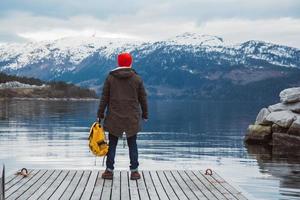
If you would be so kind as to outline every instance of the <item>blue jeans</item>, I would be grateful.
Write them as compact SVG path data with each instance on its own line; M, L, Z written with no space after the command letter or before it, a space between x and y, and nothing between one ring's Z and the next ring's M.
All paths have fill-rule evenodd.
M135 135L128 138L127 139L127 143L129 148L130 166L130 170L133 171L137 171L138 169L139 164L138 159L138 152L136 140L137 140L137 135ZM117 144L118 142L118 137L115 136L111 134L109 134L109 149L107 154L106 167L107 170L112 171L114 170L114 162Z

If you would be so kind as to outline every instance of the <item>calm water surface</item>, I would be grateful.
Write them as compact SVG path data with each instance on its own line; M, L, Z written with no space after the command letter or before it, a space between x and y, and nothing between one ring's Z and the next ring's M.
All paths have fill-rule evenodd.
M217 171L226 179L251 195L256 199L300 199L300 160L293 155L285 156L279 156L273 155L271 150L261 147L245 147L243 140L246 128L255 118L260 108L273 102L260 103L250 102L238 103L234 102L190 101L150 101L150 120L144 124L143 132L139 133L138 142L140 157L140 169L196 169L203 170L209 167ZM5 163L9 174L23 167L32 168L72 168L77 169L92 168L105 169L102 165L102 159L97 159L95 164L95 158L89 151L87 143L89 128L95 118L98 101L83 101L79 102L23 100L1 100L0 105L0 162ZM116 169L128 169L129 162L127 146L123 147L123 142L121 139L117 150L116 163Z

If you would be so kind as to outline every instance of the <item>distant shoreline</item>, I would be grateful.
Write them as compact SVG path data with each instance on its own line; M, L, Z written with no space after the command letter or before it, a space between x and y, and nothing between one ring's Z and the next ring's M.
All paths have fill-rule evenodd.
M6 100L27 100L44 101L96 101L100 99L96 98L29 98L23 97L25 98L17 97L12 97L10 98L0 98L1 101Z
M45 100L50 101L48 100L61 101L83 101L94 100L98 98L98 97L95 91L87 88L83 88L79 86L61 81L55 82L56 81L49 82L43 81L39 79L34 78L22 77L12 75L8 75L4 73L0 72L0 99L7 99L30 100Z

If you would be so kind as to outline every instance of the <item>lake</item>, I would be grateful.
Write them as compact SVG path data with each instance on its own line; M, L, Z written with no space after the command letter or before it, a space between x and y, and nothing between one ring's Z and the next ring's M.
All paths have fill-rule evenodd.
M149 121L143 124L143 131L139 133L138 140L140 163L140 169L196 169L203 170L210 168L217 171L227 180L234 185L239 187L257 199L300 199L300 160L292 156L279 156L273 155L270 149L258 146L244 146L243 139L248 125L253 122L260 108L275 102L225 102L203 101L181 101L153 100L149 102L150 117ZM0 100L0 162L5 163L8 173L13 173L17 170L24 167L31 168L65 168L80 169L91 168L104 169L101 158L96 159L89 151L87 141L90 125L94 122L99 101L54 101L32 100ZM128 147L120 140L118 145L115 168L120 169L129 169Z

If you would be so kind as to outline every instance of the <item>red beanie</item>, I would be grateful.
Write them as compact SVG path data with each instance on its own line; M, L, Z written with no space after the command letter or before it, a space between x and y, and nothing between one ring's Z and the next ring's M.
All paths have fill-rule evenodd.
M130 67L132 63L132 56L128 53L121 53L120 55L119 53L117 60L118 58L118 66L121 67Z

